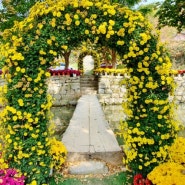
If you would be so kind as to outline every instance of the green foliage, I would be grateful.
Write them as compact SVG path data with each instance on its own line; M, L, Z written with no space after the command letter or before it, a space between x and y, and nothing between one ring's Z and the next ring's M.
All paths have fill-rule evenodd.
M39 2L39 0L26 0L28 1L22 0L12 0L8 1L6 0L2 0L2 4L3 6L1 10L0 11L0 31L5 31L3 30L11 28L14 25L14 21L20 21L24 19L28 15L29 11L30 8L37 2Z
M119 3L124 5L125 6L131 7L140 2L142 1L140 0L110 0L111 3Z
M168 146L172 144L176 135L177 129L175 122L172 118L173 112L173 103L169 103L169 94L173 93L175 85L171 73L171 63L169 58L162 45L158 44L154 37L152 36L148 43L151 47L151 55L147 55L142 61L128 62L127 66L130 78L127 79L127 101L124 105L124 108L128 115L128 118L123 126L124 131L124 137L126 144L126 148L125 148L127 157L126 161L135 173L141 173L145 176L155 167L163 161L168 160Z
M137 10L143 13L143 15L147 16L145 15L150 14L158 9L158 6L161 4L157 3L151 3L151 4L139 6L139 8Z
M161 6L159 10L156 14L159 18L159 28L166 26L170 26L175 27L179 30L177 31L182 31L183 28L185 28L185 24L184 20L185 16L185 4L184 0L165 0L163 4Z

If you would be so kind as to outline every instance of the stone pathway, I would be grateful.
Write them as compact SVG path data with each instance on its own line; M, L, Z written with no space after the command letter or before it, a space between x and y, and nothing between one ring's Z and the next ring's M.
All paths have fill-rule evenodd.
M118 144L113 132L110 128L106 120L100 104L96 96L97 95L83 95L79 100L76 108L73 114L73 116L67 129L63 136L62 141L66 146L68 151L68 164L70 164L67 169L69 174L75 175L98 174L110 173L108 171L107 165L111 164L120 166L123 171L124 167L122 163L123 154ZM183 116L185 111L185 104L180 104L176 112L177 119L179 119L185 126L185 117ZM185 137L185 132L184 131L180 132L181 136ZM115 116L115 114L111 116Z
M110 128L106 120L101 106L96 95L83 95L79 100L76 108L73 114L73 116L66 131L63 136L62 141L65 145L68 151L67 161L70 162L95 160L96 159L115 165L122 164L123 153L119 145L113 132ZM84 167L87 168L87 166ZM92 174L92 170L91 171Z

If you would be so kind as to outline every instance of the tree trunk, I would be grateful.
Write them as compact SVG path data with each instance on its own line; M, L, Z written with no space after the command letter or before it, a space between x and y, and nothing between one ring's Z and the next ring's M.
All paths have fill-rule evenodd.
M106 69L108 66L107 52L108 49L105 47L103 47L102 51L103 57L103 61L105 64Z
M68 69L69 67L69 57L71 53L71 49L70 51L62 53L63 56L65 60L65 69Z
M112 55L112 64L113 68L116 68L116 50L112 49L111 53Z

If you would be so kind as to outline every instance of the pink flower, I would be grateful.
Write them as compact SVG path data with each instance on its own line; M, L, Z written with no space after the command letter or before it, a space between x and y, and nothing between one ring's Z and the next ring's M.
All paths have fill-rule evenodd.
M11 169L1 170L0 171L0 185L24 185L25 176L24 178L23 174L21 177L15 176L18 174L16 170L14 169L13 169L9 168Z

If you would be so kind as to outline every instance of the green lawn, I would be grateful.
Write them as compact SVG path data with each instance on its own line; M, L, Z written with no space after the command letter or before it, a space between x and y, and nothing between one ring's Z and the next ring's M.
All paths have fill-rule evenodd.
M130 180L131 174L130 176L129 172L120 172L120 173L112 175L107 177L101 178L91 178L93 177L85 178L63 178L63 177L59 175L55 175L55 177L51 180L49 184L52 185L130 185L131 183L131 178Z

